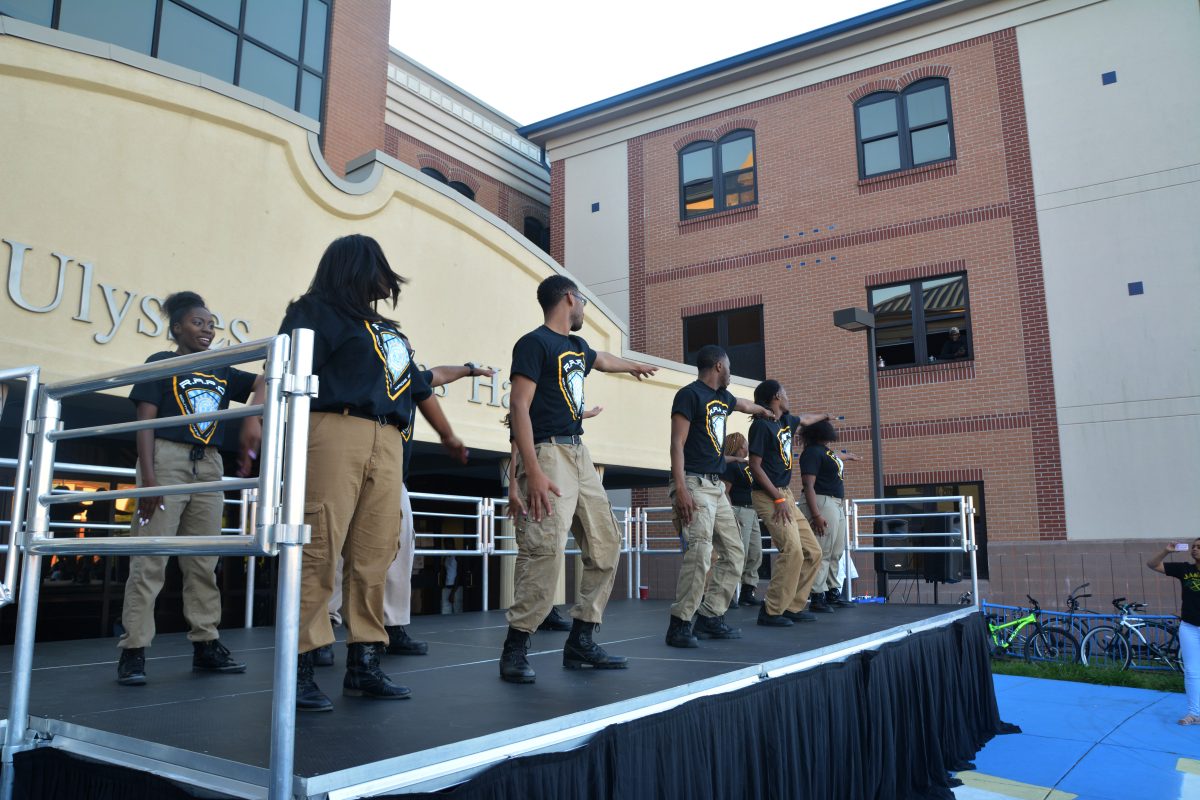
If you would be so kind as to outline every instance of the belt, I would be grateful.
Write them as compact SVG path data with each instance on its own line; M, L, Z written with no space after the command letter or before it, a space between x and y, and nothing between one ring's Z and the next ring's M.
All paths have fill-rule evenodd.
M685 472L685 477L692 477L711 480L715 482L720 482L724 476L713 473L708 474L689 472Z
M566 445L582 445L582 437L578 435L561 435L538 438L534 440L535 445L547 443Z
M373 421L383 427L391 426L402 427L396 419L389 415L377 415L352 406L343 406L340 413L344 416L349 416Z

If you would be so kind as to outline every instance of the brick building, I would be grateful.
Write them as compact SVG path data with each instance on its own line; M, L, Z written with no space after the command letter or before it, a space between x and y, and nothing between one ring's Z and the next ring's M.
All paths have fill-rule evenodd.
M978 507L985 598L1020 602L1029 591L1051 605L1070 585L1091 580L1097 598L1110 592L1172 605L1174 582L1157 580L1140 565L1163 539L1179 535L1197 517L1197 325L1191 320L1164 319L1171 295L1198 298L1197 235L1178 210L1196 199L1196 145L1159 126L1139 140L1135 122L1164 113L1184 131L1200 117L1194 97L1173 107L1156 73L1166 67L1192 88L1198 80L1197 9L1190 3L974 2L912 0L603 100L520 129L547 150L551 165L556 257L628 319L633 348L663 358L689 360L707 342L729 347L736 375L781 380L797 408L845 414L841 440L867 460L847 468L849 494L868 498L872 491L865 339L833 327L831 313L847 306L871 308L877 317L884 481L888 495L971 494ZM1163 249L1177 260L1113 264L1106 248L1126 254ZM1122 46L1135 33L1163 46L1139 55ZM665 490L636 490L634 504L666 504ZM1124 438L1152 441L1163 447L1132 456ZM1161 295L1146 303L1135 276L1154 283ZM1117 493L1133 491L1137 509L1115 507ZM669 594L672 570L664 567L656 588ZM902 591L930 596L919 577Z

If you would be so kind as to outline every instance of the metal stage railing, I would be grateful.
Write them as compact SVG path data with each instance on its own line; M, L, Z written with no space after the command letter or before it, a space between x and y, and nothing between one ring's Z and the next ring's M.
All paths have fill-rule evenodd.
M12 551L12 545L19 537L21 522L24 518L27 499L28 469L18 469L15 475L9 521L7 520L7 536L0 549L5 555L3 580L0 584L0 607L11 604L16 596L18 555ZM0 415L7 396L7 382L25 380L25 392L19 431L19 438L17 458L14 464L29 465L33 441L40 371L36 366L0 370Z
M28 726L29 698L42 557L58 555L214 555L274 556L279 559L268 798L283 800L293 796L296 670L298 637L301 549L310 534L303 520L305 472L310 398L316 395L316 378L311 374L313 331L301 329L285 335L145 364L92 377L46 385L37 392L37 415L25 429L33 439L32 456L18 457L13 502L18 507L25 498L22 473L28 463L28 500L23 529L11 540L21 548L23 558L8 719L2 755L1 800L11 800L13 789L13 755L35 745ZM259 477L197 483L88 492L54 492L55 444L60 441L260 415L263 422ZM258 405L165 418L71 429L62 426L61 405L65 398L160 379L195 370L209 370L264 359L265 401ZM244 490L255 491L254 515L243 514L249 534L149 538L145 536L55 538L48 509L55 504ZM11 551L6 570L14 565Z

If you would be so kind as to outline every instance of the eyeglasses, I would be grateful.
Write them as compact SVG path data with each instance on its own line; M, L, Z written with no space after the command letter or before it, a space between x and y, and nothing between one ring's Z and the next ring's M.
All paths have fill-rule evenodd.
M579 293L573 291L569 293L583 306L586 307L588 303L588 299L584 297Z

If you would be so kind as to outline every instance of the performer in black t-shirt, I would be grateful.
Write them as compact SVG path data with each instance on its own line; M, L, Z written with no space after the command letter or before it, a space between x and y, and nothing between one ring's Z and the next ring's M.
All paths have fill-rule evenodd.
M521 502L528 508L528 519L516 528L518 549L514 580L514 599L507 615L509 627L500 662L500 678L514 683L532 683L536 676L527 659L530 635L546 617L552 605L568 533L574 521L584 566L571 631L563 650L563 667L626 668L626 658L608 655L592 638L612 588L620 546L620 533L595 466L582 440L585 405L584 381L590 370L629 374L639 379L655 374L656 368L593 350L575 333L582 328L586 301L575 282L560 274L543 280L536 293L546 324L520 338L513 349L510 406L512 428L518 459L514 472Z
M1182 594L1179 631L1180 653L1183 662L1184 680L1189 712L1177 722L1182 726L1200 725L1200 537L1189 543L1177 543L1168 546L1148 562L1147 566L1151 569L1179 580ZM1168 554L1188 551L1192 563L1176 562L1162 563Z
M751 498L760 518L766 526L779 553L772 565L772 576L758 620L758 625L784 627L798 621L811 621L815 617L805 608L820 565L821 547L805 519L797 513L795 498L790 488L793 460L793 438L802 427L831 417L827 414L804 414L798 417L791 414L787 393L777 380L765 380L755 388L755 401L771 410L778 419L756 419L751 425L749 436L750 468L756 484Z
M335 641L327 612L339 556L344 557L342 615L347 629L348 654L342 694L383 699L407 698L409 689L395 684L380 670L379 655L389 640L383 613L385 576L397 553L402 520L403 431L414 403L438 433L447 452L464 464L468 453L446 419L424 376L412 364L412 354L394 322L378 313L377 302L390 299L394 308L404 279L393 272L377 241L365 235L351 235L333 241L322 256L308 291L288 307L280 332L307 327L314 331L313 371L319 378L319 393L311 405L305 496L305 523L311 526L311 542L303 547L297 698L298 709L327 712L333 705L313 679L314 651Z
M837 432L830 420L822 420L801 429L805 447L800 456L800 470L803 484L804 502L800 504L801 511L818 537L822 552L821 562L810 599L810 607L815 609L822 606L848 608L853 605L840 597L839 564L845 551L847 523L844 507L845 492L843 479L844 461L859 461L861 457L849 452L836 453L829 447L837 441Z
M738 524L745 553L741 579L741 590L736 603L744 607L758 607L763 601L756 596L758 573L762 560L762 537L759 519L753 507L751 495L753 484L748 462L748 442L743 434L735 432L726 436L723 452L727 463L723 479L729 501Z
M755 403L735 397L728 389L731 377L729 357L722 347L708 344L697 353L698 379L677 391L671 410L671 458L672 480L670 488L676 524L686 543L665 641L669 646L685 648L698 646L697 638L738 639L742 633L726 624L724 616L736 592L745 557L740 531L723 485L725 459L722 452L728 415L736 411L748 414L767 415L771 413ZM711 566L714 549L719 557L715 567Z
M218 448L220 423L210 421L137 432L137 481L139 487L220 481L225 471ZM169 378L134 385L130 397L136 406L136 419L145 420L226 409L231 401L246 402L254 391L257 402L262 402L263 378L235 368L180 373ZM218 556L179 556L178 561L183 577L183 604L193 648L193 670L227 673L245 672L245 664L236 662L217 636L221 613L221 599L215 576ZM119 642L118 682L123 685L142 685L146 682L144 648L150 646L155 633L154 603L163 585L168 556L132 556L121 615L124 632ZM220 492L140 498L132 532L137 536L218 535L224 511L224 496ZM209 350L214 334L214 318L199 295L186 290L169 296L162 304L177 350L156 352L147 359L148 363ZM241 460L245 466L252 443L261 439L261 418L251 417L244 420Z

